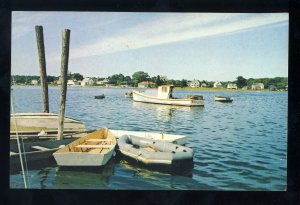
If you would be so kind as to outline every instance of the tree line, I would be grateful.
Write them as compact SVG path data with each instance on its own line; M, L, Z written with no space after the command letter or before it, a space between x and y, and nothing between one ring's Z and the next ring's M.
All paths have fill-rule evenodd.
M147 72L141 71L137 71L131 76L126 76L120 73L111 75L106 78L102 77L93 77L94 82L101 81L107 79L108 83L110 84L119 86L124 85L128 85L134 87L136 87L140 82L145 81L149 81L154 83L158 86L166 84L172 84L177 87L187 87L189 80L185 79L177 80L173 79L169 79L165 76L157 75L151 77ZM242 88L246 86L250 88L254 83L263 83L266 89L272 85L279 89L284 89L288 84L288 77L262 78L255 78L257 79L251 78L247 79L242 76L238 76L235 81L221 81L223 87L227 87L227 83L236 83L238 88ZM38 80L41 78L38 76L13 75L11 80L12 84L31 84L31 80ZM73 73L69 72L67 76L68 80L75 80L80 81L84 79L83 75L79 73ZM47 82L51 84L51 83L55 84L56 81L59 80L59 76L47 76ZM213 87L215 81L209 81L203 80L199 82L203 84L205 83L207 87Z

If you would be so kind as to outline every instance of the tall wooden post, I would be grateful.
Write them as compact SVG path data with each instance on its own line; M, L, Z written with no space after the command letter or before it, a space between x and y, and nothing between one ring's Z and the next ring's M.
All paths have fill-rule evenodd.
M49 108L48 91L47 76L46 72L46 68L45 51L44 46L43 27L41 26L35 26L36 36L37 45L38 51L39 60L40 70L40 79L42 87L43 106L43 112L45 113L49 113Z
M60 106L59 121L58 132L58 136L57 138L58 140L63 139L64 121L65 107L67 88L67 80L68 64L69 52L70 34L70 30L68 29L64 29L62 33L62 45L61 64L61 87Z

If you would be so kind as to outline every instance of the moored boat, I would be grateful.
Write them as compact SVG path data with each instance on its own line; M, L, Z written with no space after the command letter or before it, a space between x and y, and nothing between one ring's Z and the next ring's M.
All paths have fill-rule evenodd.
M174 86L172 85L164 85L158 87L157 96L153 96L147 95L144 93L137 91L133 91L133 100L137 102L151 103L158 104L174 105L187 106L204 106L204 100L202 96L198 96L197 98L177 98L173 97L173 92Z
M93 98L97 99L104 99L105 97L105 95L103 93L102 95L98 95Z
M186 144L187 138L185 135L179 135L164 133L153 132L137 131L118 130L115 130L109 129L113 135L115 135L117 139L124 135L132 135L138 137L144 138L152 140L158 140L167 142L175 144L183 145Z
M233 100L233 99L229 97L219 96L215 96L214 99L215 97L215 101L222 102L232 102Z
M83 137L76 140L55 152L53 155L56 161L59 166L101 166L106 164L113 155L116 144L116 138L106 127L101 129L90 133Z
M41 133L40 135L48 136L57 134L58 130L58 122L59 118L58 114L54 113L18 113L10 115L10 138L16 138L16 133L25 137L39 137L38 134ZM69 117L64 117L64 133L72 133L85 132L86 128L84 124L80 121ZM17 125L17 130L16 128Z
M60 148L66 145L75 140L75 138L67 138L69 139L55 140L48 140L33 142L26 142L22 145L20 146L25 149L22 151L22 155L25 155L26 158L26 162L31 163L29 162L34 162L40 160L51 158L52 158L52 154ZM10 166L13 167L16 165L19 165L20 161L18 148L17 141L13 140L15 141L10 141Z
M172 143L138 137L130 135L124 135L118 139L118 143L119 151L124 155L128 157L136 160L144 164L149 165L174 165L181 162L192 161L194 153L192 149L181 145L177 145Z

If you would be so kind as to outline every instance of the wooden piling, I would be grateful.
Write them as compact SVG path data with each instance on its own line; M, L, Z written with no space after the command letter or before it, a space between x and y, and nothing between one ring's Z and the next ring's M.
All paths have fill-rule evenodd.
M70 34L70 30L68 29L64 29L62 33L62 45L61 64L61 87L60 106L59 120L58 131L58 136L57 138L58 140L63 139L64 121L65 107L67 88L67 80L68 64L69 52Z
M45 51L44 46L43 27L41 26L35 26L36 36L37 45L38 51L39 60L40 70L40 79L42 87L43 108L43 110L44 113L49 113L49 109L48 90L47 77L46 68Z

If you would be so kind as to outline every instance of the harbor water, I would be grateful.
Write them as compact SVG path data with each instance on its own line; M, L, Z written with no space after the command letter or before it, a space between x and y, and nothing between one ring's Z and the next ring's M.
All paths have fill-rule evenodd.
M194 149L194 163L192 167L182 167L179 172L170 172L162 170L150 169L116 155L107 165L102 168L90 170L84 169L64 169L57 166L54 160L36 162L34 165L28 164L29 188L40 189L68 189L159 190L173 189L186 190L286 190L287 180L287 115L288 99L287 92L228 91L174 90L174 97L185 97L189 95L203 95L205 102L205 107L182 107L148 104L135 102L130 98L125 98L124 93L132 89L67 87L66 116L78 119L85 123L88 130L98 129L103 127L124 130L158 132L187 135L187 146ZM15 112L42 112L42 92L40 87L30 86L14 86L12 92ZM60 87L49 87L50 112L59 113L59 107ZM20 170L13 170L10 175L10 188L25 188ZM222 103L213 101L215 95L229 96L234 99L232 103ZM94 96L105 94L105 99L95 99Z

